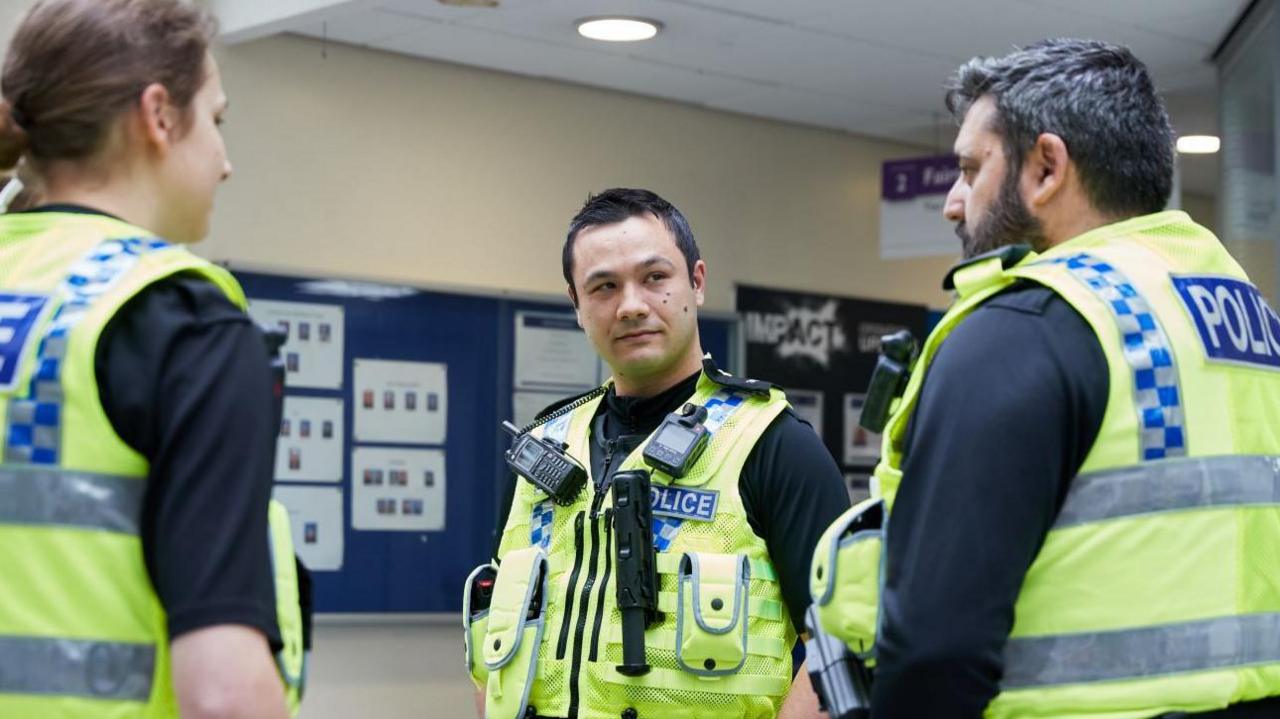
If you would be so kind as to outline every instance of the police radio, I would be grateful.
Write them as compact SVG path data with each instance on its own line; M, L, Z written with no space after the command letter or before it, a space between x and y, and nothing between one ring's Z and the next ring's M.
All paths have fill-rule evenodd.
M501 426L515 438L510 449L506 451L504 457L511 470L548 494L557 505L566 506L574 502L586 484L587 473L581 464L567 454L567 444L536 437L527 432L523 432L510 422L504 421Z
M687 402L680 411L668 414L643 451L643 458L649 466L666 473L675 478L684 477L699 458L705 449L711 434L704 425L708 414L705 407Z

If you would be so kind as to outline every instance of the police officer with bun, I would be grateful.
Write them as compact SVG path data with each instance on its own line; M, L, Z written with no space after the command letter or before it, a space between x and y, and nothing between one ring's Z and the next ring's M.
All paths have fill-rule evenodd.
M1214 236L1180 211L1162 211L1170 196L1173 171L1172 135L1167 114L1144 65L1125 47L1084 40L1045 40L999 58L976 58L958 68L946 104L961 123L955 146L961 170L944 208L962 240L966 258L945 280L958 299L925 343L886 432L885 456L877 471L881 496L852 509L825 534L814 556L815 612L873 674L869 716L888 717L1280 717L1280 469L1280 318Z
M285 717L299 708L304 659L298 576L284 507L270 503L275 436L279 428L267 344L246 313L246 299L233 276L181 247L206 236L216 188L232 171L219 129L228 104L210 47L216 31L210 15L182 0L40 0L23 17L7 49L0 102L0 168L19 166L37 189L19 201L24 211L0 215L0 647L0 716L81 719Z
M792 654L808 603L807 566L819 533L849 505L841 474L817 434L791 410L781 389L723 372L701 350L696 316L705 296L707 269L682 213L647 189L611 189L590 197L571 223L563 252L563 271L579 323L613 375L603 387L545 410L531 428L508 428L516 437L508 458L518 476L494 564L478 568L467 588L468 663L490 719L536 717L567 719L690 719L819 716L804 672L793 685Z

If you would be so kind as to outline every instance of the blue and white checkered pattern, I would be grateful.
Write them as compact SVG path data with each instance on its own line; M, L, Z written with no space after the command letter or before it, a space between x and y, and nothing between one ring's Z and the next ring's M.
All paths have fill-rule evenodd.
M26 350L38 320L49 300L48 296L28 293L0 292L0 392L11 392L18 384L18 365Z
M1143 461L1186 455L1185 425L1178 376L1170 343L1158 320L1145 299L1119 270L1100 259L1084 253L1051 261L1063 265L1110 307L1121 333L1124 355L1134 372L1136 410L1141 422L1141 450Z
M72 267L57 293L58 308L38 346L35 367L26 396L10 401L7 414L7 438L4 454L4 461L50 465L58 464L60 451L62 395L61 372L70 332L96 300L133 266L142 254L169 246L153 237L106 240Z
M709 432L714 434L732 415L745 400L743 396L735 393L730 390L725 389L719 391L709 399L704 406L707 411L708 415L704 425Z
M534 505L532 511L530 529L531 546L540 546L545 552L549 548L552 537L552 526L554 518L554 503L551 499L547 499Z
M680 518L654 515L652 519L652 525L653 539L655 550L659 552L664 552L668 550L678 534L685 520Z
M550 440L565 443L567 438L569 428L573 417L573 413L567 413L548 422L545 426L543 432L543 437Z

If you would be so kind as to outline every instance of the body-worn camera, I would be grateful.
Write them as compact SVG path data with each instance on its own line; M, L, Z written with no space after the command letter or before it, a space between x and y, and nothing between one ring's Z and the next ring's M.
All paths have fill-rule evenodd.
M561 443L539 438L527 433L520 433L519 429L509 422L503 422L503 428L515 437L512 447L504 453L505 459L509 467L517 474L547 493L556 504L563 506L571 505L586 485L587 473L583 466L566 453L567 446Z
M861 427L876 433L882 432L889 418L893 401L903 394L916 356L917 346L914 336L907 329L881 337L881 350L866 395L859 420Z
M702 454L706 447L711 434L704 425L708 413L705 407L689 403L684 405L680 411L668 414L643 451L643 458L649 466L666 473L675 478L680 478L686 475Z

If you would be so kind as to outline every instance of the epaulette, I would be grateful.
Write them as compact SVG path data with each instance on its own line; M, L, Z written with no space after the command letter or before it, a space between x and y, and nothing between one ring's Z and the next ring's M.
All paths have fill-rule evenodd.
M961 270L996 258L1000 260L1001 267L1006 270L1015 266L1033 252L1031 246L1022 244L1004 246L967 259L953 266L945 277L942 285L944 290L951 291L956 289L955 276Z
M774 385L768 382L752 379L736 377L720 369L708 353L703 360L703 371L705 376L714 383L735 390L750 394L763 395L768 395Z

